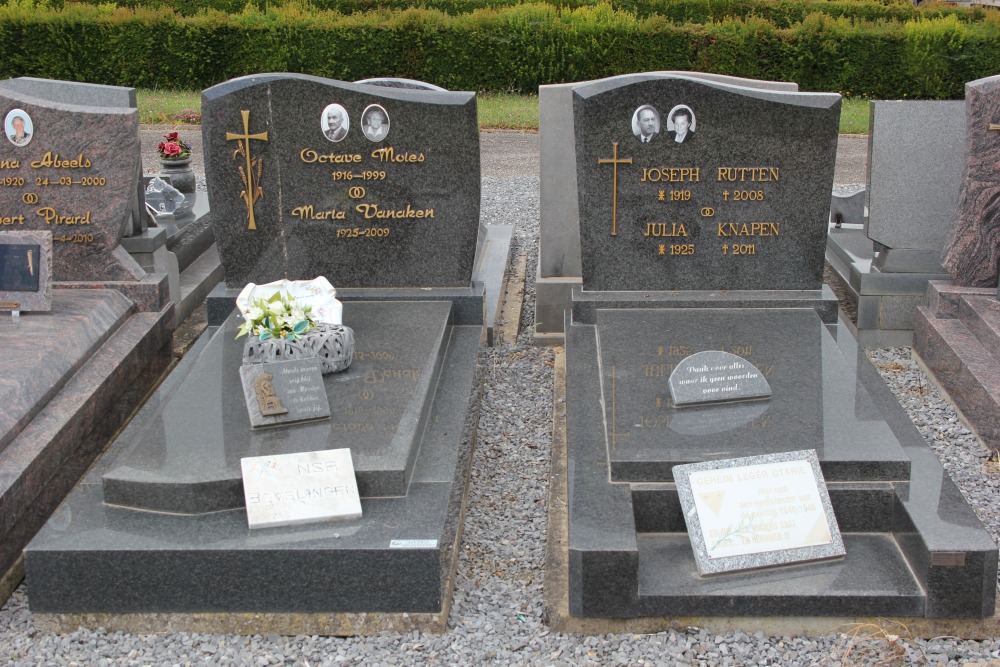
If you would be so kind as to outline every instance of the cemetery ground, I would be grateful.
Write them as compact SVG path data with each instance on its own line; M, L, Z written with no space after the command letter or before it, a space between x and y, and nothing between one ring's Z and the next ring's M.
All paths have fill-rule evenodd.
M518 336L479 353L485 385L454 599L445 634L387 632L371 637L251 636L182 633L151 635L79 630L63 636L36 631L26 602L31 592L22 584L0 611L0 664L29 665L391 665L453 664L814 665L1000 664L1000 639L973 641L953 637L915 638L907 627L891 623L843 627L823 627L823 618L814 620L811 634L795 634L776 625L772 633L732 630L717 634L701 627L681 627L660 632L624 631L580 635L552 629L552 605L545 579L549 526L553 416L562 410L552 399L562 362L558 349L532 346L535 269L538 239L538 137L534 134L492 132L482 135L482 219L487 224L515 224L511 265L524 267L525 281ZM909 356L909 349L874 350L870 355L918 428L934 449L995 540L1000 540L999 469ZM841 137L836 182L853 183L864 179L865 138ZM154 146L159 129L143 129L143 147ZM180 335L198 328L187 322ZM200 143L200 134L191 127L192 138Z

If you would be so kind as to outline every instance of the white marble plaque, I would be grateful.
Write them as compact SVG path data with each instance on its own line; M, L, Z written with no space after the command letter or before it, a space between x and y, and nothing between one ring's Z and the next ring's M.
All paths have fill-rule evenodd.
M711 574L843 556L845 552L816 455L813 450L677 466L673 471L700 574Z
M362 510L350 450L339 449L270 456L250 457L241 459L248 522L251 529L293 525L323 521L361 518Z

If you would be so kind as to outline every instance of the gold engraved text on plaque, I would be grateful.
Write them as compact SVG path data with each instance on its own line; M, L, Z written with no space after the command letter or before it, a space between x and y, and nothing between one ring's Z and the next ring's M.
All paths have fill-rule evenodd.
M605 158L598 158L598 165L607 164L613 164L613 182L612 205L612 236L617 236L617 170L619 164L632 164L632 158L618 158L618 142L613 142L613 157L609 159Z
M259 184L262 168L262 158L251 158L250 139L268 141L268 132L249 134L249 110L241 110L244 131L242 135L231 132L226 132L226 141L236 140L240 141L233 157L241 155L245 158L245 167L240 165L239 170L244 187L240 195L248 207L248 230L256 230L254 211L254 206L257 200L262 197L263 191Z

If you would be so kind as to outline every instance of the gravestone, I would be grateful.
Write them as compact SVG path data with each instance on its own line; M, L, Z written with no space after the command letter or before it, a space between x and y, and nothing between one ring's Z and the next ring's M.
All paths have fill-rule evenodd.
M1000 75L966 83L966 162L956 224L944 258L954 282L932 282L928 288L926 305L919 309L914 330L914 350L928 367L988 448L1000 447L1000 360L997 353L1000 328L1000 300L997 295L1000 217L1000 172L997 168L1000 157Z
M484 288L472 280L479 224L478 135L474 93L391 89L297 75L261 75L223 83L204 92L203 129L209 191L220 252L228 283L218 286L209 300L209 328L64 506L75 517L70 528L52 525L30 545L26 562L36 622L55 627L99 618L103 627L134 627L137 618L150 627L203 627L206 616L223 625L249 614L257 631L295 632L304 618L321 632L372 631L398 622L443 628L452 585L479 395L476 361L483 330ZM346 370L322 376L329 419L291 424L261 414L268 427L256 429L241 376L244 340L234 338L242 319L232 306L243 281L313 279L318 273L329 278L344 301L343 322L355 331L354 361ZM249 531L241 460L349 448L362 512L358 518ZM274 392L291 414L293 406L266 363L261 371L272 375ZM138 600L129 582L142 579L144 595ZM377 108L381 116L364 126L365 111ZM385 621L368 621L368 612L383 612ZM178 557L191 565L178 571Z
M558 342L563 336L563 311L571 305L573 289L580 286L582 270L580 216L577 175L576 146L574 138L573 103L574 90L592 82L540 85L539 93L541 165L540 192L541 196L538 274L536 278L536 341ZM624 75L611 80L622 82L675 75L683 75L699 79L758 89L793 92L799 89L795 83L762 81L698 72L655 72Z
M96 107L54 102L18 93L3 85L0 89L0 103L5 108L5 130L8 140L0 144L0 158L8 201L4 217L8 229L52 231L54 247L54 280L61 281L121 282L141 280L146 274L120 245L122 237L131 232L133 204L139 168L138 113L126 107ZM23 128L23 139L17 140L17 126Z
M203 97L203 129L208 185L215 218L216 236L228 287L269 282L294 275L325 276L337 287L470 287L479 226L479 161L475 95L468 93L421 91L338 83L307 76L265 75L240 78L206 90ZM363 117L370 108L388 115L388 134L375 141L364 134ZM338 107L350 123L344 137L331 140L323 133L329 111Z
M0 343L5 351L4 377L0 385L0 471L0 577L16 565L23 549L137 405L169 361L172 320L165 275L146 273L121 246L122 237L134 231L139 155L137 111L127 89L31 79L0 80L0 112L4 120L4 136L0 144L0 187L3 193L0 238L38 249L38 266L33 253L26 270L38 269L38 291L0 293L0 301L17 302L24 313L15 320L6 307L0 320Z
M857 304L857 327L862 340L869 345L909 345L912 340L912 330L917 307L922 304L928 281L948 279L940 257L953 227L965 153L965 119L962 101L871 101L870 110L869 155L865 195L868 214L864 229L832 227L827 244L827 259L844 284L849 298Z
M583 276L565 321L569 613L574 616L621 617L672 616L989 616L994 612L997 549L869 363L836 321L836 305L821 284L839 118L839 96L766 90L678 76L615 78L572 87ZM675 471L748 456L759 462L775 461L806 448L815 451L843 540L844 559L797 565L795 572L767 567L705 578L698 575L733 569L709 564L713 555L692 552ZM763 400L680 405L672 400L670 377L678 373L706 384L735 375L766 379L771 395ZM734 354L740 368L724 375L701 362L703 358L731 359Z

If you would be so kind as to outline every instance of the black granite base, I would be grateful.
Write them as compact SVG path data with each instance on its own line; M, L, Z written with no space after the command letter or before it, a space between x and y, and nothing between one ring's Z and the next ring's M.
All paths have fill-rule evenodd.
M33 611L46 613L339 612L434 612L446 607L459 536L478 411L479 388L477 358L482 330L480 326L448 326L445 308L437 376L425 388L428 408L422 428L414 415L417 441L402 497L362 497L362 519L250 531L243 508L185 516L109 506L101 488L106 475L118 468L133 444L124 437L144 428L158 429L162 415L171 412L171 397L197 369L179 367L138 415L132 428L110 448L26 550L25 563ZM249 447L283 447L313 426L305 425L268 429L268 443L254 445L248 428L241 440L236 433L204 456L237 461ZM356 385L349 379L327 381L332 404L341 388L357 394L372 371L392 371L392 358L414 342L403 335L382 343L383 368L362 369ZM371 310L375 322L379 311L404 306L412 319L439 319L440 303L380 304L353 303L358 331L366 330L360 310ZM184 360L189 366L208 362L213 330L209 330ZM351 434L332 435L321 446L353 446ZM369 444L371 462L388 444ZM206 413L221 410L218 401L197 407ZM367 351L364 338L358 338L357 352ZM229 418L246 421L245 407L241 417L227 412Z
M566 418L569 521L569 612L579 617L714 616L859 616L988 617L994 613L998 549L869 362L846 331L834 338L818 316L808 309L744 311L701 309L673 311L596 311L596 325L567 324ZM805 448L816 449L828 478L828 487L848 553L843 560L699 578L669 469L678 458L705 460ZM666 383L671 359L709 348L740 348L747 359L766 366L774 395L763 412L736 420L724 412L695 420L669 404ZM661 472L649 479L648 468Z

